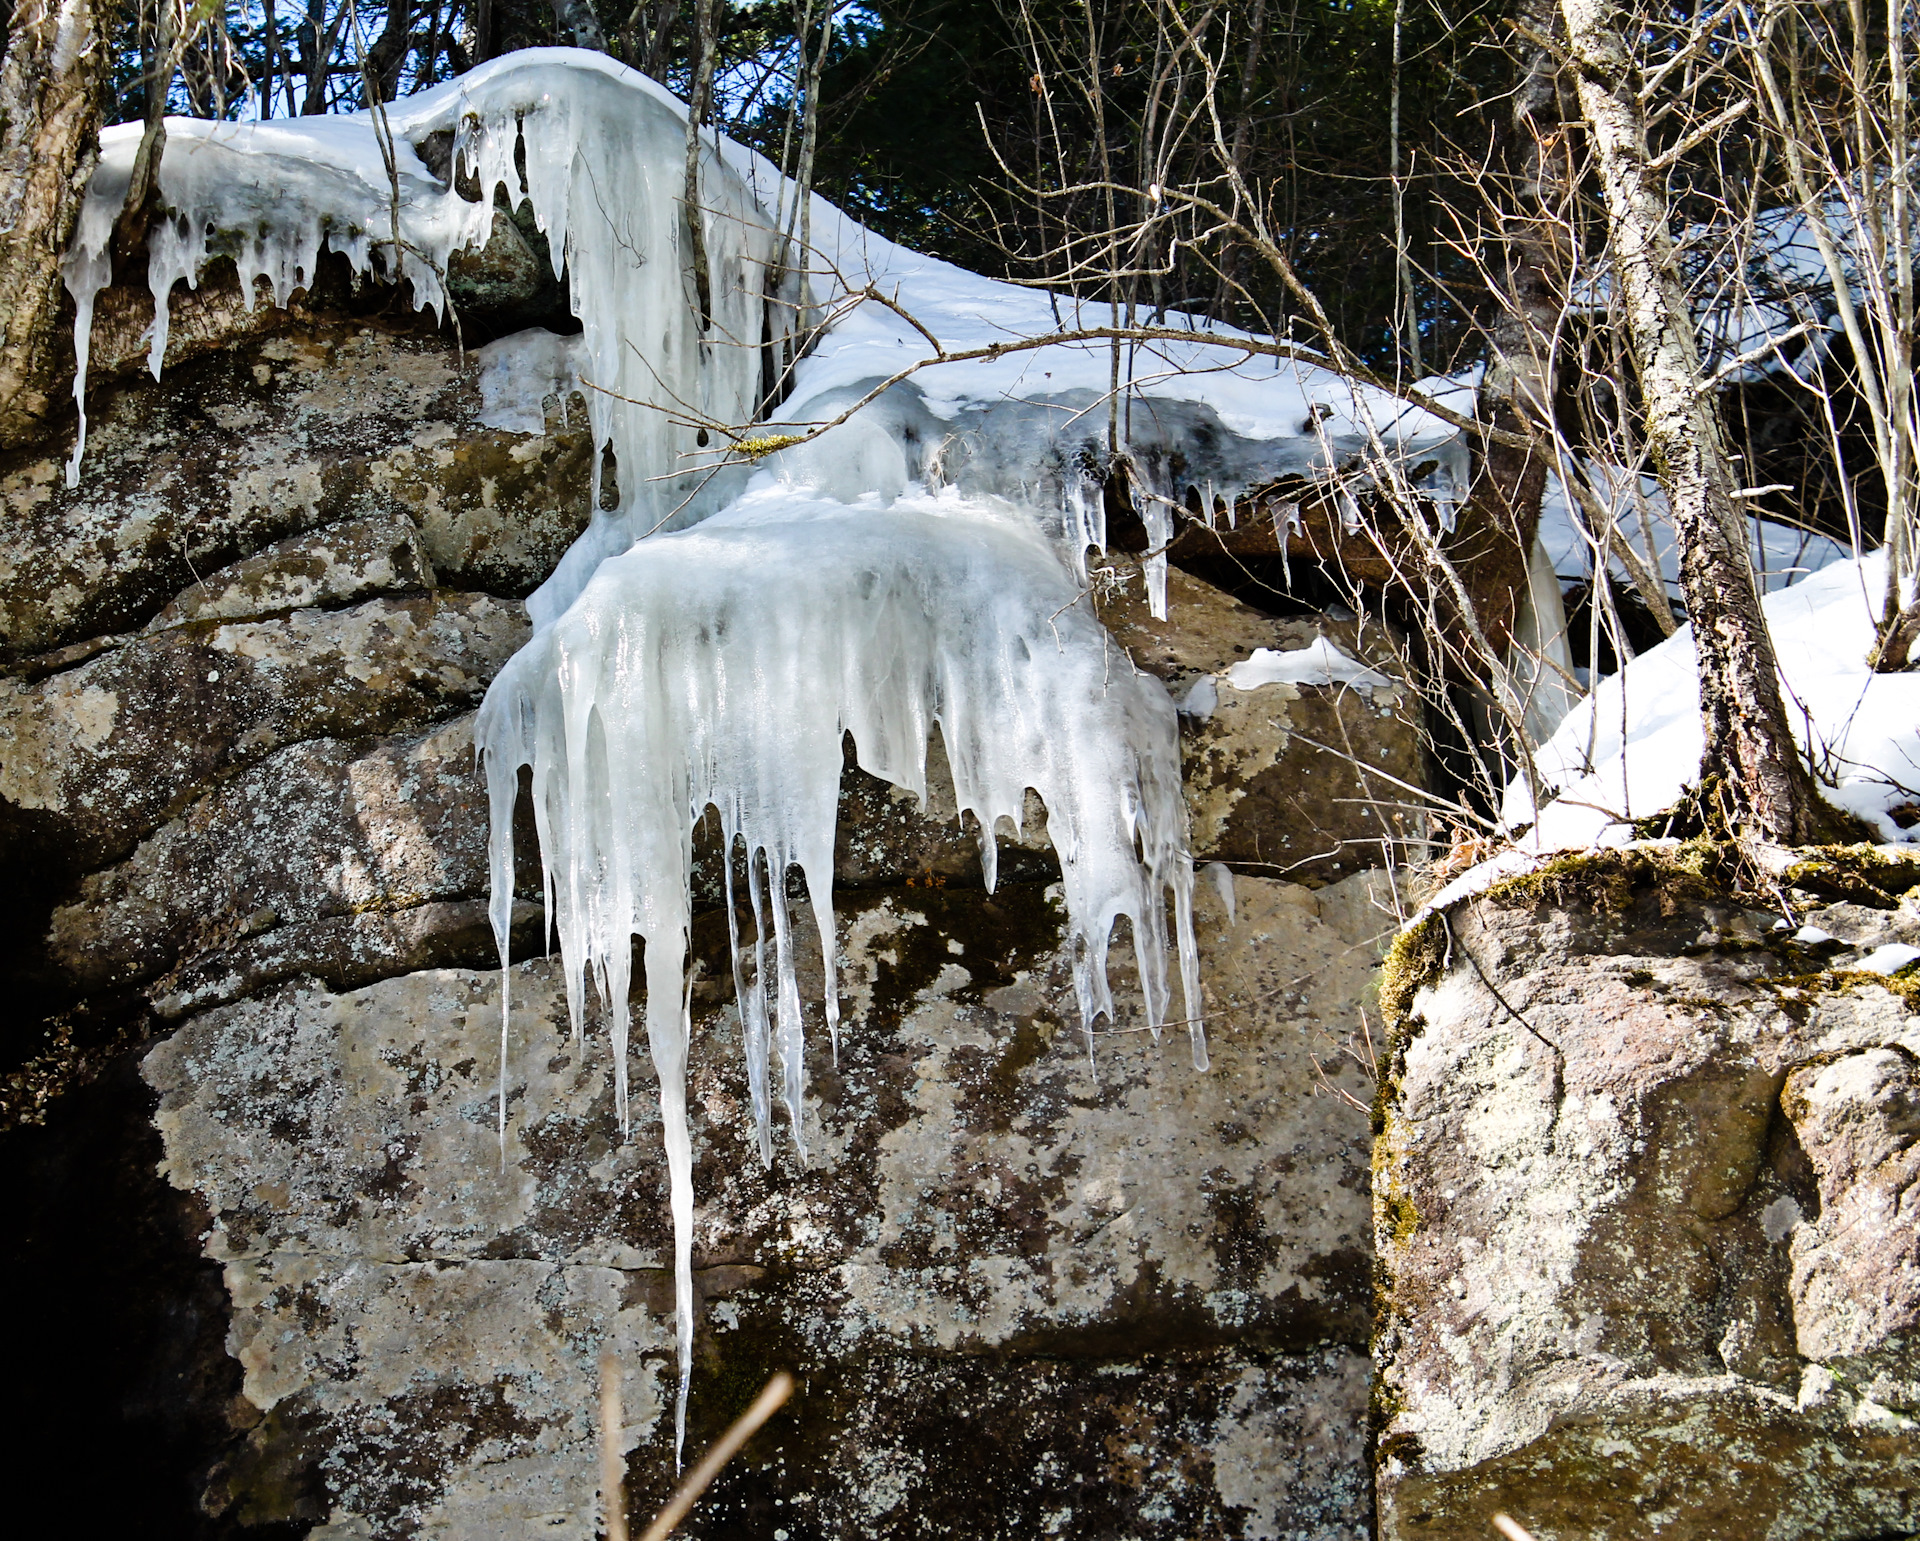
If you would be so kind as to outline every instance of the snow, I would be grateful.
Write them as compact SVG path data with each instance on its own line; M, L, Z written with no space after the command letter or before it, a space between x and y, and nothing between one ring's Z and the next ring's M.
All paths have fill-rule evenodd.
M1884 580L1884 554L1833 564L1763 600L1795 733L1833 803L1864 818L1885 842L1914 842L1920 829L1902 829L1889 815L1920 798L1920 674L1874 674L1866 664ZM1667 810L1697 776L1702 748L1696 657L1690 626L1606 679L1570 713L1535 758L1542 786L1555 790L1536 821L1524 778L1509 786L1501 816L1511 830L1532 824L1523 845L1537 851L1622 843L1632 837L1629 821Z
M1279 683L1322 686L1348 684L1368 692L1375 688L1391 688L1398 682L1354 659L1323 636L1302 649L1281 651L1258 647L1250 657L1225 669L1224 680L1236 690L1249 691L1264 685Z
M1650 569L1657 567L1670 595L1680 597L1679 549L1663 492L1655 476L1589 460L1580 467L1581 475L1598 500L1612 512L1618 526ZM1750 554L1763 593L1782 588L1855 554L1847 546L1828 537L1775 521L1752 518ZM1564 483L1558 474L1550 473L1543 497L1538 539L1555 574L1564 582L1587 581L1595 568L1595 552L1583 519L1577 519ZM1628 582L1627 568L1616 555L1608 564L1617 581ZM1657 562L1648 558L1648 531Z
M1855 966L1858 970L1892 976L1920 960L1920 947L1899 943L1889 943L1876 948L1859 959Z
M724 448L715 427L744 432L759 414L762 322L780 337L805 316L827 323L765 427L788 430L829 418L871 388L936 355L904 310L949 353L1029 342L1062 329L1109 324L1109 309L987 279L875 237L820 198L812 199L806 287L775 272L779 231L793 225L790 184L754 152L718 138L702 168L706 243L715 260L715 326L701 334L678 260L684 108L661 86L599 54L551 48L508 55L387 110L396 159L390 179L368 114L249 123L170 119L159 184L175 217L156 228L147 278L156 295L192 281L208 253L233 255L246 285L265 278L279 301L312 275L321 244L346 254L358 271L391 266L394 180L399 183L402 266L421 305L442 305L446 259L490 233L491 202L469 203L435 181L412 147L438 131L453 131L459 164L520 194L512 156L519 121L528 147L525 192L559 262L570 268L595 440L647 475L555 578L536 615L550 621L580 592L598 562L653 530L693 523L737 494L739 478L709 473ZM1444 506L1465 489L1465 445L1454 428L1379 391L1353 387L1311 361L1250 356L1220 342L1249 334L1226 329L1122 350L1118 440L1136 468L1136 488L1155 550L1148 558L1155 614L1164 615L1164 544L1190 487L1212 507L1283 475L1353 480L1381 449L1435 463L1427 484ZM1106 342L1078 342L928 366L894 389L896 415L936 430L909 473L1047 507L1079 572L1082 544L1104 544L1104 515L1087 486L1104 478L1110 453L1106 405L1114 355ZM109 276L105 252L139 140L138 124L108 129L66 268L83 349L94 296ZM643 315L660 327L630 347L622 318ZM166 340L163 306L151 354L157 371Z

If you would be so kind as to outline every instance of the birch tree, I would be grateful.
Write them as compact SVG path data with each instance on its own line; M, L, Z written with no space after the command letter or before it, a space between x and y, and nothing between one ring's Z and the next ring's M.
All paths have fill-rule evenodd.
M1610 268L1627 324L1652 459L1667 497L1680 552L1681 582L1695 637L1704 744L1699 784L1703 815L1767 840L1789 845L1845 835L1846 820L1820 798L1793 736L1749 553L1748 525L1712 385L1705 371L1670 223L1671 209L1648 141L1647 98L1659 85L1642 74L1625 42L1632 12L1616 0L1561 0L1574 79L1606 208Z

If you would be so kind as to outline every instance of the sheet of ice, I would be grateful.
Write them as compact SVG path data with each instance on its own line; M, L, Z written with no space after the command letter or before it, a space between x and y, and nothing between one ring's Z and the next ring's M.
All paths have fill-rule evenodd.
M1884 579L1884 555L1876 553L1858 561L1839 562L1763 600L1795 730L1833 802L1867 820L1888 843L1920 840L1920 828L1901 829L1890 812L1920 800L1920 674L1875 674L1865 665ZM1525 841L1529 849L1576 848L1630 838L1627 822L1670 808L1697 775L1702 747L1695 648L1689 626L1610 677L1572 711L1535 759L1543 786L1557 790L1536 822L1524 778L1509 785L1501 816L1510 829L1534 824Z
M1259 647L1248 658L1227 668L1223 676L1228 685L1245 692L1274 683L1322 686L1345 684L1367 691L1396 685L1396 681L1353 658L1323 636L1303 649L1281 651Z
M1215 677L1210 673L1196 678L1184 695L1179 705L1180 714L1203 722L1210 719L1218 704L1218 690Z
M394 225L400 236L398 267L422 307L443 307L445 266L453 252L484 243L492 228L494 187L528 200L570 287L583 330L579 343L595 438L624 466L649 468L597 533L595 549L609 552L660 524L696 518L712 502L694 466L700 420L750 423L762 397L760 342L791 330L796 281L771 272L777 235L748 185L712 150L702 165L706 236L717 273L710 324L703 328L684 271L679 169L684 163L684 109L664 88L598 55L537 49L499 59L385 111L394 158L390 175L377 122L368 113L240 123L171 118L158 183L168 213L149 234L148 284L156 296L195 282L208 256L229 255L249 293L263 280L279 303L313 279L322 246L345 255L356 273L395 271ZM94 295L108 277L105 253L141 134L135 123L107 129L65 267L78 312L76 345L83 348ZM474 202L435 178L414 148L441 130L452 134L454 163L475 178L484 195ZM149 359L157 375L165 351L168 307L157 305ZM628 317L651 318L644 348L628 347ZM524 178L515 163L516 145L524 147ZM80 471L84 437L69 474Z
M483 407L476 417L483 426L530 435L546 432L547 402L554 401L565 425L571 396L591 389L583 384L588 368L581 339L535 328L505 337L474 350L477 384Z
M511 54L388 109L396 162L389 176L373 119L364 114L240 124L172 119L159 182L174 217L157 227L148 277L155 294L194 280L207 254L233 255L247 283L264 277L279 300L311 277L322 244L347 254L357 270L390 266L397 189L404 270L421 304L441 305L446 258L488 237L491 198L472 203L435 181L413 148L433 132L452 131L459 166L526 197L571 277L591 382L642 406L592 393L594 433L621 465L647 467L644 496L629 497L536 609L549 620L576 596L596 562L657 526L691 522L726 500L698 474L724 447L703 424L749 430L764 396L762 336L783 337L803 318L824 321L772 422L784 428L821 420L868 388L936 355L932 342L872 292L911 314L946 353L1028 343L1062 330L1110 323L1109 309L992 280L878 239L818 197L810 205L815 251L794 258L807 282L769 268L791 216L791 186L755 153L721 138L703 172L706 241L715 254L715 327L699 332L678 256L683 107L662 87L600 55L555 49ZM925 470L944 480L948 461L965 459L963 484L1008 497L1012 482L1059 521L1077 571L1085 544L1104 545L1104 513L1086 487L1104 476L1114 445L1136 466L1136 494L1155 547L1147 560L1154 613L1164 614L1164 545L1172 532L1171 506L1205 488L1209 508L1283 476L1365 480L1364 464L1383 450L1428 464L1429 491L1447 507L1465 490L1465 444L1455 429L1381 391L1353 387L1308 360L1253 358L1222 342L1247 333L1194 327L1193 338L1121 349L1122 398L1110 429L1107 402L1115 352L1108 342L1058 343L924 369L911 380L920 409L968 449ZM109 276L104 254L138 144L138 125L109 129L67 264L84 349L93 296ZM663 334L627 349L618 318L626 313L656 316ZM524 187L512 165L516 131L528 147ZM1436 392L1466 399L1470 384L1427 381ZM166 318L161 306L152 358L164 357ZM666 378L700 387L690 399L664 388ZM642 262L642 252L674 253L675 261Z
M477 727L492 803L493 924L504 940L513 895L512 813L521 767L530 767L541 853L576 1035L583 1032L589 973L611 1022L619 1115L627 1123L626 1043L633 936L644 939L645 1024L659 1080L676 1234L693 1201L684 1091L688 1028L685 974L693 823L712 806L756 918L750 970L730 904L736 988L764 1159L769 1156L770 1036L794 1139L804 1156L803 1014L784 879L798 867L814 910L827 983L820 1005L828 1029L838 1032L831 856L845 733L866 770L925 798L927 736L939 728L958 803L985 833L1019 820L1027 787L1041 795L1062 869L1074 979L1084 1025L1112 1011L1104 964L1114 921L1129 918L1150 1024L1169 1018L1166 904L1171 899L1184 1004L1196 1067L1205 1068L1175 707L1161 684L1121 663L1053 544L1028 519L948 490L851 504L796 488L769 470L732 506L691 529L657 535L602 563L577 601L512 660L487 694ZM676 1251L677 1299L690 1300L689 1250ZM987 887L996 877L993 835L982 833ZM683 1397L692 1318L680 1315Z

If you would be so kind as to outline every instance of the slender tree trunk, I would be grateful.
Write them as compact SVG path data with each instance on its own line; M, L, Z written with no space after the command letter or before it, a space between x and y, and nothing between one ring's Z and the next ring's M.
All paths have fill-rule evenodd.
M0 443L37 430L49 415L62 356L58 341L62 287L61 262L70 240L84 191L97 159L100 100L107 58L91 0L25 0L14 12L0 77Z
M648 41L643 61L639 66L649 77L664 81L672 60L672 38L679 19L680 6L677 0L656 0L653 9Z
M309 34L306 44L311 50L305 61L306 90L301 109L301 115L322 115L328 110L326 95L330 76L331 55L339 39L341 26L347 20L349 0L341 0L338 11L329 23L326 14L326 0L309 0L307 19Z
M1751 564L1747 520L1737 505L1731 462L1714 395L1707 390L1689 305L1675 251L1664 188L1651 165L1638 74L1622 38L1621 15L1613 0L1561 0L1578 92L1607 206L1611 266L1625 307L1644 405L1648 443L1667 496L1681 555L1681 578L1696 642L1704 740L1700 785L1732 827L1786 845L1833 837L1843 829L1843 817L1820 798L1793 738Z
M702 332L710 325L712 314L711 272L705 241L699 174L701 131L710 107L717 41L716 0L697 0L695 15L695 40L697 51L688 103L684 183L684 214Z
M1502 290L1490 329L1490 356L1475 410L1480 420L1495 431L1522 433L1549 428L1555 387L1554 352L1568 269L1564 228L1567 178L1559 67L1545 41L1561 32L1554 0L1520 0L1518 20L1536 40L1523 39L1510 113L1496 133L1495 162L1500 174L1493 213L1502 232L1496 257ZM1473 487L1447 549L1471 582L1482 624L1492 645L1504 648L1511 642L1516 596L1524 593L1549 465L1549 454L1488 438L1481 442Z
M177 0L157 0L150 48L143 50L143 71L145 78L145 125L113 239L115 258L126 262L144 241L154 209L159 165L166 145L165 118L171 86L183 51L182 18Z
M376 83L381 101L393 101L397 96L401 72L411 41L412 6L409 0L389 0L383 30L367 51L366 69Z

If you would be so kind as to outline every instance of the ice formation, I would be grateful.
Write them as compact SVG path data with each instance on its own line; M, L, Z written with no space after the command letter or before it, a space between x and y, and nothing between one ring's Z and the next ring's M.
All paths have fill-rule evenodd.
M1114 922L1128 916L1150 1022L1171 1015L1170 956L1176 957L1196 1063L1204 1066L1175 707L1158 681L1136 672L1092 614L1086 551L1106 546L1104 486L1120 454L1154 547L1146 560L1153 611L1165 614L1165 547L1175 505L1194 502L1231 520L1240 493L1288 474L1350 484L1383 445L1431 466L1430 489L1443 504L1464 484L1464 449L1452 428L1302 361L1247 357L1212 333L1128 351L1117 403L1106 344L1058 343L922 368L825 433L808 433L936 353L1031 341L1074 325L1074 301L999 284L878 240L816 198L809 214L817 250L792 251L792 187L746 149L714 139L702 163L701 221L714 281L703 302L683 251L684 109L661 87L597 54L543 49L506 57L371 118L364 115L243 124L170 120L147 279L158 297L221 253L280 300L313 279L321 245L409 282L420 305L444 305L447 259L489 236L495 187L528 202L569 280L578 338L529 334L488 347L476 362L485 422L532 431L547 400L583 387L595 446L612 452L620 490L528 604L536 634L490 689L476 728L492 805L493 920L504 963L512 898L511 814L522 767L530 768L551 923L559 936L575 1032L583 1031L589 977L610 1020L620 1117L627 1118L626 1040L634 938L643 940L647 1037L659 1080L675 1237L681 1436L691 1348L692 1155L684 1088L689 1026L685 973L693 824L714 808L756 928L743 944L733 904L735 974L760 1151L769 1160L775 1059L794 1137L804 1150L801 1018L787 877L796 868L810 897L825 965L824 1019L836 1025L830 859L845 734L870 772L924 794L929 733L941 732L959 806L976 819L989 886L996 830L1038 792L1061 864L1078 999L1086 1027L1111 1008L1104 961ZM83 409L88 326L140 129L108 129L69 260ZM777 405L781 343L818 322ZM451 136L452 174L443 183L420 156L434 135ZM149 357L157 375L166 350L167 305L158 304ZM728 446L782 444L758 462Z

